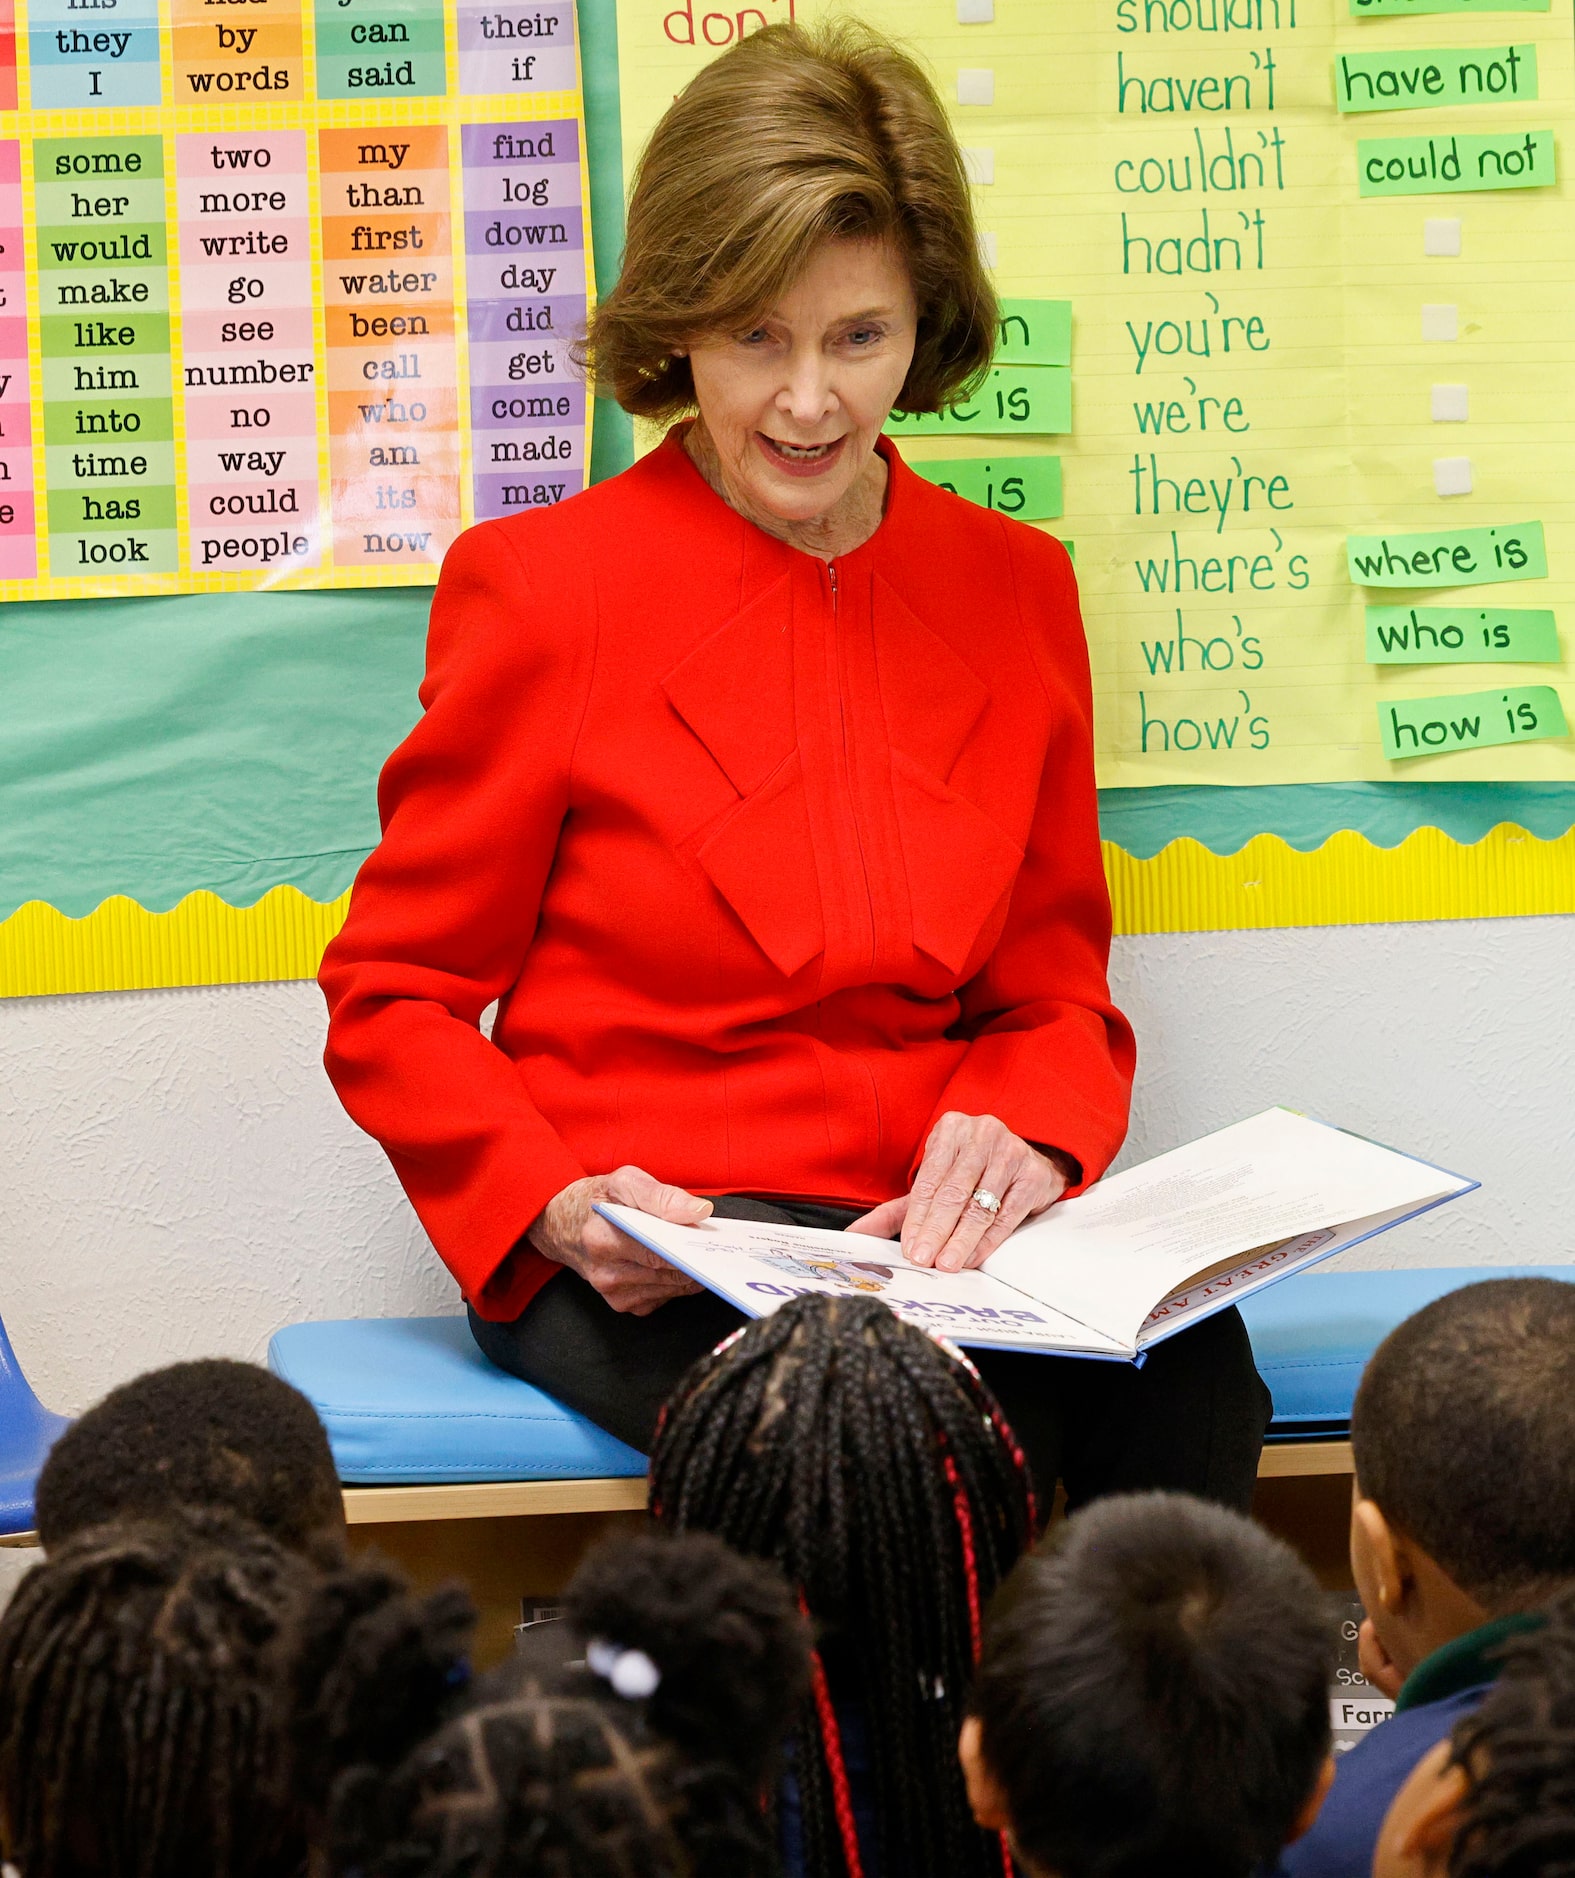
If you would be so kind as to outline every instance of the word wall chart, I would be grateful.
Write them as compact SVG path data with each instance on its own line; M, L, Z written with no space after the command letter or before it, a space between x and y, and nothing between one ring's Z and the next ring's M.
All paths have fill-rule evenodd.
M585 486L587 398L570 356L592 291L584 134L573 4L557 0L29 0L0 36L0 271L0 600L233 589L430 583L449 543L469 523L553 504Z
M1004 314L992 376L952 412L890 423L903 456L923 474L1072 543L1094 671L1099 779L1104 786L1575 778L1575 671L1575 199L1575 37L1569 0L863 0L853 11L918 54L950 110ZM766 0L746 9L686 0L619 0L625 167L670 99L703 63L766 24L842 12L831 0Z

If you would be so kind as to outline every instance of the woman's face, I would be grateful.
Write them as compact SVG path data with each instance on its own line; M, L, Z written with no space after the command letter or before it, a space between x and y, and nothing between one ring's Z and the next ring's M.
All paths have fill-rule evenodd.
M763 512L783 522L807 522L825 515L847 496L870 464L876 441L907 375L915 346L917 309L906 268L886 242L839 240L825 243L773 308L749 331L699 340L689 352L699 412L720 461L727 496L744 512Z

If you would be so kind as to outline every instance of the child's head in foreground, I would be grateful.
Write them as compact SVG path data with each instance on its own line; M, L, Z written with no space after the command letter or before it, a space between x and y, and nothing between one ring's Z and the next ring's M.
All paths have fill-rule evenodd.
M808 1878L838 1878L860 1862L842 1736L851 1719L868 1721L873 1806L883 1871L907 1878L999 1878L1000 1848L973 1825L954 1751L978 1648L982 1607L1029 1542L1034 1502L1023 1457L993 1398L969 1363L871 1298L799 1297L739 1333L689 1371L668 1403L651 1454L651 1504L656 1520L676 1530L706 1530L781 1567L820 1630L813 1698L804 1702L792 1742Z
M1328 1695L1334 1650L1317 1583L1289 1548L1240 1515L1182 1495L1156 1493L1099 1500L1071 1520L1062 1544L1019 1565L992 1616L961 1751L979 1823L1008 1832L1021 1864L1039 1878L1243 1878L1311 1824L1332 1773Z
M114 1390L63 1433L41 1471L36 1494L36 1523L43 1547L50 1551L75 1533L119 1518L158 1519L185 1508L224 1509L250 1521L291 1550L327 1556L343 1544L344 1522L339 1485L327 1437L312 1405L298 1391L256 1364L208 1358L144 1373Z
M326 1583L302 1627L294 1667L297 1784L312 1820L315 1872L368 1878L768 1878L774 1867L761 1799L779 1743L808 1673L806 1629L780 1576L711 1539L647 1536L606 1542L586 1559L565 1596L570 1639L584 1655L540 1674L518 1658L471 1683L464 1662L465 1630L441 1597L415 1599L390 1575L355 1567Z
M1374 1351L1356 1396L1351 1423L1356 1483L1351 1535L1352 1569L1377 1643L1393 1668L1393 1687L1432 1651L1492 1617L1525 1608L1575 1579L1575 1284L1539 1278L1512 1278L1475 1284L1438 1298L1396 1328Z
M1545 1626L1516 1635L1503 1646L1504 1669L1483 1702L1418 1764L1390 1807L1377 1843L1372 1878L1569 1878L1575 1871L1575 1595L1567 1594L1547 1606Z
M299 1817L284 1795L284 1721L274 1654L311 1582L311 1567L248 1523L221 1515L199 1514L178 1521L117 1523L85 1530L63 1541L23 1580L0 1622L0 1854L25 1878L293 1878L306 1852Z

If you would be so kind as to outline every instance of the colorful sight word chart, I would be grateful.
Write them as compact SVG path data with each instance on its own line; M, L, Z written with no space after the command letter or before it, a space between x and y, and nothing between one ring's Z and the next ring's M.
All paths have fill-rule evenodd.
M948 413L893 417L887 428L911 466L961 495L1071 540L1092 658L1101 785L1575 779L1575 22L1567 0L864 0L853 10L921 55L956 130L1003 319L990 375ZM835 0L764 0L751 8L620 0L618 20L625 170L671 97L704 63L765 23L841 12Z
M0 30L0 600L229 589L429 583L454 536L470 523L551 505L581 490L587 474L587 397L572 358L592 290L586 152L573 7L513 0L119 0L34 0L23 32Z

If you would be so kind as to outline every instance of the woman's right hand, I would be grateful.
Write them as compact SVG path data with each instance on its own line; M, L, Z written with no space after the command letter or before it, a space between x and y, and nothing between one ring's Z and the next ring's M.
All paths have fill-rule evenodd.
M593 1202L604 1201L634 1207L676 1224L696 1225L711 1214L712 1202L661 1182L639 1167L625 1166L609 1174L584 1178L563 1189L545 1208L525 1234L529 1244L546 1257L577 1272L617 1312L646 1316L676 1296L696 1293L703 1288L665 1260L620 1231L593 1210Z

